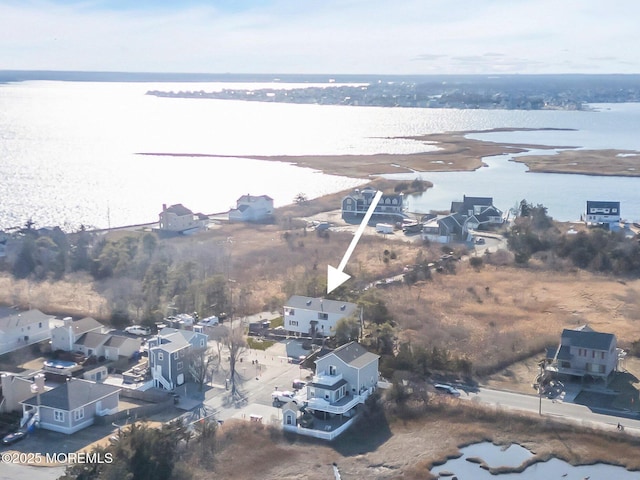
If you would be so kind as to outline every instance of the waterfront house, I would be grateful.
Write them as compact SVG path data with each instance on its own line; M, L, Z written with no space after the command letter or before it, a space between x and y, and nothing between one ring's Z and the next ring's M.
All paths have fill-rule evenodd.
M335 335L335 329L338 321L343 318L358 314L358 309L357 305L352 303L332 300L295 295L289 298L284 307L284 328L291 333L301 335L315 337L315 336L330 337Z
M67 434L72 434L93 424L96 416L103 416L118 412L120 388L112 385L97 383L75 378L71 378L60 386L48 391L35 395L21 402L23 409L23 422L28 422L33 416L37 416L40 428Z
M180 330L169 328L163 328L156 336L150 337L148 341L149 353L149 363L154 387L168 390L172 390L186 382L188 378L187 374L191 355L199 350L207 347L208 336L200 331Z
M273 199L266 195L253 196L248 194L240 197L236 203L236 208L230 210L228 215L230 222L267 222L272 220L274 211L274 206Z
M180 204L176 204L168 207L163 203L163 209L159 216L159 230L162 232L167 232L183 234L187 234L195 232L206 227L208 219L206 215L199 213L195 214L189 209Z
M63 321L63 325L51 329L52 350L74 351L74 344L85 334L91 332L104 332L104 326L91 317L86 317L77 321L73 321L71 317L66 317Z
M378 368L379 356L368 351L356 342L350 342L321 357L316 360L316 372L311 382L307 384L307 401L301 406L290 402L283 407L283 428L288 431L329 440L333 440L351 426L355 419L359 408L376 389L379 377Z
M620 202L612 201L586 201L586 211L584 217L586 225L591 226L604 226L610 230L616 230L619 226L621 218L620 213Z
M455 201L451 203L451 213L454 214L458 213L464 218L463 233L467 230L481 230L496 226L502 225L503 221L503 212L493 205L493 197L470 197L463 195L463 201Z
M46 314L36 309L32 309L27 311L21 311L8 307L0 307L0 354L4 354L35 343L51 338L50 320L54 317Z
M603 381L607 385L612 373L616 370L622 350L617 348L617 341L616 336L610 333L596 332L587 325L574 329L564 329L561 335L560 343L554 352L548 353L550 364L546 367L547 371L580 378L582 382L586 378Z
M363 190L357 189L344 197L341 204L342 214L342 218L346 221L356 221L364 217L378 190L366 186ZM400 193L398 194L383 194L380 199L372 215L372 219L377 223L383 220L396 221L402 221L405 217L404 195Z

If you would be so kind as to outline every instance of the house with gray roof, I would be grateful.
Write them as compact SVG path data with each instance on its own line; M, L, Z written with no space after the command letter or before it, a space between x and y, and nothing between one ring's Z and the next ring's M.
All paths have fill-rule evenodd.
M363 190L356 189L344 197L341 204L342 218L346 221L356 221L364 217L376 194L377 190L371 187L365 187ZM402 221L406 216L405 214L404 195L401 193L397 194L383 194L380 199L373 213L371 222L374 223L384 220L393 221Z
M209 217L201 213L195 213L181 204L176 204L168 207L163 203L163 209L159 216L159 229L161 232L180 233L188 233L199 230L205 227Z
M582 380L589 377L596 380L601 380L607 385L612 373L616 370L619 358L622 352L617 346L617 340L615 334L596 332L587 325L575 329L564 329L561 335L560 343L552 357L547 370L558 374L578 377Z
M0 307L0 354L4 354L35 343L51 338L50 320L54 317L46 314L36 309L32 309L27 311L20 311L14 308L6 307Z
M350 342L315 360L316 372L311 382L307 384L307 399L303 408L317 419L315 427L307 424L298 415L299 410L289 403L283 409L283 429L323 439L332 440L349 428L357 416L359 408L374 391L377 387L379 376L378 368L379 356L368 351L356 342Z
M104 328L101 323L90 317L86 317L77 321L73 321L71 317L66 317L63 321L63 325L56 327L51 330L52 350L73 351L75 343L85 334L91 332L104 332Z
M149 356L149 364L153 381L153 385L157 388L172 390L188 381L188 371L191 354L207 347L208 336L201 332L186 330L179 330L171 328L163 328L156 336L148 338Z
M274 199L267 195L259 195L257 196L248 194L242 196L236 201L236 208L229 210L228 217L230 222L266 222L272 220L274 212Z
M293 295L289 299L284 306L284 328L291 333L301 335L315 337L313 336L329 337L334 336L337 323L340 319L359 314L358 307L355 303L338 301L321 298Z
M120 387L74 378L72 378L60 386L51 390L31 397L21 402L23 409L23 420L25 421L35 415L38 417L39 427L45 429L67 434L72 434L93 424L96 416L103 416L118 412Z
M108 360L117 360L119 356L131 357L136 352L140 350L141 344L141 339L137 338L132 338L121 335L117 335L110 333L104 333L96 331L91 331L81 335L73 345L73 351L81 352L88 357L93 356L98 357L103 357Z
M610 230L618 230L620 221L621 221L620 202L616 201L586 201L586 210L584 215L584 219L587 226L604 226Z

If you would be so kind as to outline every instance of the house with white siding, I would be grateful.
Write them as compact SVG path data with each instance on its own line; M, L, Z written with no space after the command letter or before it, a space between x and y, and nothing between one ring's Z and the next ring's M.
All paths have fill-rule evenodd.
M273 218L274 208L274 203L273 199L267 195L263 195L255 196L248 194L240 197L236 203L236 207L230 210L228 216L230 222L265 222L269 221Z
M604 226L611 230L618 229L621 218L620 207L620 202L614 201L587 201L584 219L587 226Z
M26 311L21 311L8 307L0 307L0 354L4 354L35 343L51 338L50 320L55 317L45 314L37 309L33 309Z
M63 321L63 325L51 329L52 350L74 351L74 346L83 335L90 332L104 333L105 328L100 322L90 317L86 317L77 321L73 321L71 317L66 317Z
M354 303L331 300L327 299L293 295L289 299L284 306L284 328L291 333L306 336L330 337L335 335L335 329L338 321L343 318L358 314L358 306Z

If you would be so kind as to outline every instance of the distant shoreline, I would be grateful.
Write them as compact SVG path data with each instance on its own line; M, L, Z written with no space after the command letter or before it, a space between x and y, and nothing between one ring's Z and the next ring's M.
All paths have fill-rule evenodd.
M600 176L640 176L640 152L627 150L610 149L596 150L577 150L577 146L555 146L531 144L516 144L500 143L467 138L468 134L485 133L527 131L553 131L566 129L548 128L496 128L485 130L474 130L428 134L409 137L405 136L392 138L413 140L436 146L438 150L409 154L335 155L224 155L211 153L157 152L139 152L138 155L185 157L239 158L284 162L321 171L326 174L358 178L368 178L372 176L397 173L413 173L473 171L487 165L481 160L485 157L508 154L523 153L533 149L540 150L564 150L557 154L543 155L529 155L515 158L511 161L526 164L530 171L544 173L578 174Z

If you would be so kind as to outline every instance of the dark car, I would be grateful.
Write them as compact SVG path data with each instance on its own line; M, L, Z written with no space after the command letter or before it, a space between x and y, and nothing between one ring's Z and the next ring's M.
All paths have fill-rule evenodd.
M27 436L27 432L20 430L17 431L9 434L3 437L2 442L3 444L8 445L15 443L23 439Z

